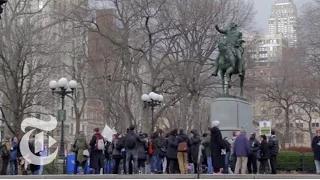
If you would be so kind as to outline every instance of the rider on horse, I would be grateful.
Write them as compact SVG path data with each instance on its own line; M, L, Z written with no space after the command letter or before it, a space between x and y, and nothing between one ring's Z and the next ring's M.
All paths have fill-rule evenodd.
M225 34L225 40L220 41L218 46L219 50L219 55L215 65L214 73L212 75L216 77L219 69L219 59L223 56L228 56L222 58L226 58L231 61L232 65L236 70L237 67L239 74L239 76L243 76L243 64L242 59L243 49L241 46L244 41L242 39L242 33L237 30L237 26L235 23L231 23L230 28L231 29L226 30L222 30L217 26L215 26L218 32ZM238 65L238 67L235 66Z

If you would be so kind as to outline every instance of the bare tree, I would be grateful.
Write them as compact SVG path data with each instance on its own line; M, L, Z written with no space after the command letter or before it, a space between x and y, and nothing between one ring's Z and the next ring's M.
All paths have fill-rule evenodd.
M39 4L33 1L21 0L12 0L7 3L5 10L4 17L1 21L0 57L1 79L1 86L0 90L4 97L3 107L7 117L7 125L11 132L16 135L20 135L20 124L22 120L26 115L30 115L36 113L45 113L46 107L51 106L53 103L46 98L48 94L48 87L49 78L52 78L54 73L58 67L57 59L61 54L61 47L67 40L66 35L58 32L57 29L61 28L61 23L67 18L51 18L52 13L51 0L43 1Z
M144 125L143 130L148 130L151 121L145 121L150 118L148 111L144 108L140 98L143 93L152 91L163 94L166 102L156 112L155 119L159 118L168 108L176 107L182 110L179 114L178 122L172 123L185 128L199 128L199 124L193 123L199 120L207 122L207 117L202 116L201 106L213 95L212 91L218 91L211 87L217 83L210 76L211 62L214 57L218 40L218 35L214 28L215 23L227 26L232 20L244 28L248 26L253 17L252 4L241 0L224 1L224 2L208 0L202 2L190 0L184 2L163 0L159 1L151 0L134 1L110 0L116 14L108 14L116 19L116 23L107 28L116 33L106 33L106 26L97 21L107 14L97 14L94 21L81 20L81 22L88 27L90 31L99 34L100 38L113 45L109 52L104 52L105 64L112 65L115 69L114 73L106 75L107 69L95 75L95 80L99 80L100 89L104 93L103 104L107 115L106 119L121 119L124 124L132 123ZM96 63L96 58L89 60ZM177 102L178 106L174 106Z

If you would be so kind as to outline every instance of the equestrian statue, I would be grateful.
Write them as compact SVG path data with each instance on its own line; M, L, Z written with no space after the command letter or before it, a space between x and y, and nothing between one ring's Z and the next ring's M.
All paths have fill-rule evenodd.
M240 78L240 95L243 96L243 87L245 76L244 61L243 56L244 52L243 43L245 42L242 38L242 33L237 30L237 24L231 22L230 28L225 30L221 29L216 25L215 27L217 31L225 35L224 37L220 39L218 46L219 52L218 58L215 60L214 71L212 76L217 76L219 71L222 79L222 83L223 93L229 95L229 90L231 87L231 78L233 74L238 74ZM225 77L227 81L227 87L225 87Z

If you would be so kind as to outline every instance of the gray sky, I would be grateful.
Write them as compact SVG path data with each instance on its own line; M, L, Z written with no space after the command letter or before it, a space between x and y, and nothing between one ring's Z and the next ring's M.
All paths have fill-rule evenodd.
M262 30L265 32L267 32L268 28L268 19L271 13L271 9L272 5L277 1L275 0L253 0L255 4L255 10L257 11L255 21L256 27L258 30ZM297 7L298 11L298 17L300 13L301 12L299 12L301 8L305 3L311 2L314 0L293 0Z

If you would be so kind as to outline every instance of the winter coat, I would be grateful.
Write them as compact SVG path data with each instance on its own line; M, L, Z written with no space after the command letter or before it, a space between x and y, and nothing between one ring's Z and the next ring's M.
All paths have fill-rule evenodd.
M270 153L271 156L275 156L278 155L279 151L279 148L278 141L275 136L276 135L272 135L269 139L269 143L268 141Z
M189 140L188 136L186 134L182 133L181 133L177 136L178 142L178 144L184 142L188 142Z
M237 158L238 157L248 157L251 152L251 150L250 143L248 139L245 135L241 135L237 137L234 144L233 150Z
M38 142L29 142L29 147L31 152L37 156L40 156L40 152L35 153L35 145L36 147L35 143L40 143ZM36 164L32 164L31 162L30 167L30 171L32 172L36 171L40 169L40 165L36 165L41 163L39 162L32 162Z
M133 131L131 131L126 134L126 135L123 139L124 148L127 150L137 150L138 146L136 145L139 143L141 143L141 139L139 135L135 132ZM129 138L129 136L134 136L135 140L136 139L135 143L135 147L133 149L129 149L126 144L126 138Z
M230 152L231 150L231 145L228 140L224 139L226 150L226 152Z
M159 151L163 151L160 149L166 148L166 140L165 138L160 136L161 137L156 137L153 141L153 145L154 151L153 155L158 155L162 152Z
M138 159L141 160L145 160L147 159L148 143L145 139L141 139L141 142L137 143L138 151L137 149L138 153Z
M167 140L167 158L170 159L177 159L177 154L178 142L178 138L173 135L170 135Z
M268 145L268 143L264 140L263 140L260 145L260 160L268 160L270 157L270 151Z
M313 150L314 154L314 160L320 161L320 136L315 136L312 141L311 146Z
M11 151L11 145L9 141L4 141L4 143L3 141L0 147L1 158L3 159L7 159L10 160L11 153L10 149ZM3 152L7 154L7 156L5 156L2 154Z
M18 142L12 142L11 146L12 148L11 152L10 153L10 161L14 161L17 160L17 154Z
M103 138L100 132L96 132L95 136L94 134L90 142L91 151L90 156L90 167L96 169L94 168L104 167L104 158L105 160L104 152L101 150L96 150L95 148L97 137Z
M199 153L199 149L201 144L201 138L197 130L193 130L190 132L194 135L189 140L188 146L190 147L190 152L189 150L191 160L193 163L197 163Z
M84 135L80 135L74 144L74 146L75 146L77 150L76 155L76 160L81 163L87 160L89 158L83 155L84 150L87 150L88 148L86 137Z
M123 147L122 142L121 144L121 139L117 138L119 139L114 139L112 143L112 155L113 159L121 159L122 157L121 150Z
M210 145L211 147L210 140L211 139L210 136L206 136L208 137L203 138L202 144L204 147L205 153L207 157L211 157L211 149Z
M257 152L260 148L260 144L258 140L254 138L250 138L251 153L252 154L256 154Z
M217 127L213 127L211 130L211 137L210 142L211 148L211 152L213 164L214 169L215 168L223 168L224 166L225 159L225 155L221 155L221 151L222 149L226 149L224 141L222 137L221 131Z

